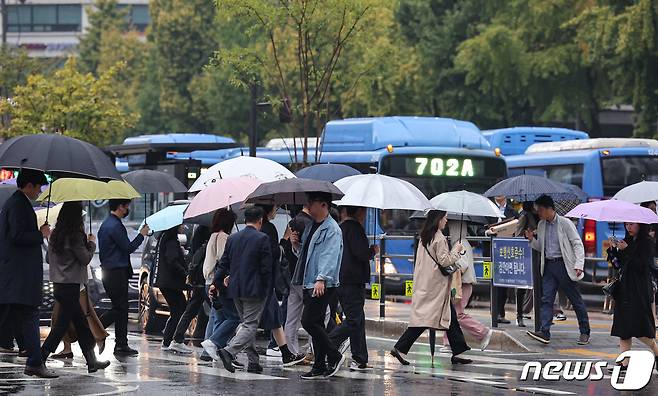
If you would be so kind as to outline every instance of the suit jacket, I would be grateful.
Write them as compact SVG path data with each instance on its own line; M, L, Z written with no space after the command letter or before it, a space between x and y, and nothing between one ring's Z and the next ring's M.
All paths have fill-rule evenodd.
M36 215L29 200L21 191L16 191L6 202L0 213L0 304L22 304L37 307L42 304L43 270L43 260L41 246L43 242L43 237L37 225Z
M272 281L273 275L273 262L269 237L265 234L250 226L246 226L243 230L230 235L227 240L223 254L218 264L214 281L215 285L221 285L226 276L230 276L227 294L228 298L265 298L274 286Z

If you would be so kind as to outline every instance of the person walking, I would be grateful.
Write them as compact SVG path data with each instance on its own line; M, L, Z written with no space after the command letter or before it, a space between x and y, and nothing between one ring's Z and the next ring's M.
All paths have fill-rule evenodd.
M0 323L13 323L15 332L22 334L22 346L28 354L24 372L26 375L47 378L57 378L58 374L46 368L40 352L39 316L38 308L43 300L43 260L41 246L44 238L50 237L50 228L46 223L38 228L36 215L29 200L35 200L41 192L41 187L48 184L45 175L39 171L22 169L17 178L17 190L5 203L0 212L0 294Z
M294 355L288 348L284 330L281 321L281 316L279 303L277 300L275 289L275 277L279 276L280 262L282 255L281 249L279 246L279 237L275 226L270 221L276 216L277 207L273 205L256 205L262 209L264 214L262 220L261 231L268 236L270 249L273 262L273 270L271 282L272 287L268 291L267 302L263 313L261 319L260 327L271 332L273 338L278 346L284 367L292 366L304 360L304 355Z
M345 217L340 225L344 245L339 278L340 284L337 290L340 304L345 315L345 320L330 332L330 338L334 345L340 345L339 352L345 353L348 347L351 347L352 359L349 370L362 371L372 369L368 364L368 354L365 329L365 284L370 282L370 261L379 251L377 244L370 246L365 232L364 225L367 209L363 207L346 206L345 211Z
M539 222L539 219L535 210L533 201L525 201L522 205L522 210L519 216L517 226L514 232L514 237L525 237L526 231L531 230L536 230ZM532 301L532 293L530 293L525 289L517 288L516 293L517 323L517 327L526 327L524 320L524 312L529 312ZM532 262L536 264L540 260L538 251L532 250Z
M301 375L301 379L314 379L330 377L338 372L345 358L335 347L328 336L325 324L325 319L328 306L339 285L339 278L343 249L343 242L341 229L329 213L331 202L330 194L318 192L307 193L308 201L308 210L313 220L313 225L306 227L302 238L304 242L302 246L297 267L293 276L292 285L303 286L303 299L302 326L312 339L313 348L315 359L312 369L307 373Z
M637 338L643 343L649 347L656 357L656 368L658 372L658 346L655 340L655 323L651 305L652 301L653 287L650 272L650 268L654 259L655 249L655 243L649 235L649 226L645 224L625 223L626 235L623 240L609 239L611 246L607 251L609 261L619 269L619 279L613 294L615 302L611 335L620 338L620 352L631 350L633 337ZM621 363L622 370L626 370L628 363L628 357Z
M83 355L87 363L88 372L92 373L110 366L110 361L98 361L95 354L94 349L96 342L88 326L87 321L80 304L80 289L88 282L87 268L95 252L96 247L94 235L85 235L84 230L82 212L82 204L78 201L64 203L58 216L55 228L49 239L48 254L50 281L53 282L54 297L61 307L57 320L53 322L49 334L41 347L41 360L46 361L49 355L54 352L69 329L70 323L74 326Z
M112 307L99 318L105 329L114 323L115 329L115 343L114 354L121 356L137 355L138 351L129 347L127 339L127 331L129 307L128 302L128 283L133 273L130 261L130 256L142 243L149 230L148 225L144 225L140 230L138 235L132 241L128 238L126 229L121 220L130 214L130 200L118 199L109 200L109 207L110 213L100 226L98 233L99 256L101 264L103 285L106 292L111 301Z
M223 284L228 288L227 296L233 300L241 321L236 334L228 343L226 347L219 349L217 353L225 368L230 372L235 372L235 368L232 363L239 352L245 350L248 357L248 364L247 371L253 373L261 373L263 369L259 362L259 357L255 347L255 338L258 327L266 302L268 291L273 287L272 282L273 264L268 236L260 231L264 214L263 210L258 207L250 207L245 210L245 218L246 228L228 237L223 254L218 265L213 283L209 288L209 292L212 296L216 296L219 285Z
M540 314L541 326L540 331L526 331L530 337L545 344L550 343L550 328L552 324L554 302L558 288L563 291L572 304L577 316L580 334L577 345L589 345L590 337L590 328L587 310L577 286L577 282L584 277L584 247L576 228L572 221L556 214L554 201L550 196L542 195L535 202L540 220L536 232L536 238L532 230L526 230L526 236L531 244L532 249L539 251L541 255L542 297Z
M451 291L452 275L445 276L438 266L447 267L457 262L463 249L463 245L457 241L451 250L443 233L447 223L447 215L445 211L431 210L428 214L420 233L420 242L417 249L413 276L414 286L412 294L412 304L411 317L407 328L390 352L402 365L410 365L405 357L414 343L426 329L446 330L452 353L451 364L469 364L473 361L459 356L470 349L466 343L458 321L456 310L451 303Z
M493 331L465 312L466 305L467 306L473 291L473 285L477 283L476 279L472 247L467 239L467 223L458 221L448 221L448 228L451 240L453 244L460 240L465 253L456 262L460 268L460 277L452 277L454 281L459 278L461 293L457 292L454 301L454 306L459 324L462 330L470 334L480 342L480 349L485 350L489 344L493 333ZM446 333L444 336L444 345L449 343Z
M171 345L176 328L185 309L186 303L186 298L184 292L187 288L185 281L187 274L185 266L184 254L178 238L182 226L175 226L165 231L164 231L158 243L157 270L155 277L155 284L163 295L169 308L169 317L165 325L163 332L163 337L161 349L167 351L177 351L170 349Z

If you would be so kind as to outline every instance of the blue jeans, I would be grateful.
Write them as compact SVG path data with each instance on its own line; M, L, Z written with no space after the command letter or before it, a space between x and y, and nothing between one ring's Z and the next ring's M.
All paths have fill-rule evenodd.
M576 287L577 282L571 280L561 258L555 261L546 261L544 267L544 272L542 278L542 294L540 315L541 323L541 331L546 337L550 338L550 327L552 326L553 310L553 306L558 288L562 291L567 298L571 301L578 320L579 329L581 334L590 334L590 329L587 310L581 295L579 291Z
M218 348L224 348L233 336L240 322L240 318L232 299L219 295L218 299L222 306L221 310L215 310L215 317L213 331L209 338Z

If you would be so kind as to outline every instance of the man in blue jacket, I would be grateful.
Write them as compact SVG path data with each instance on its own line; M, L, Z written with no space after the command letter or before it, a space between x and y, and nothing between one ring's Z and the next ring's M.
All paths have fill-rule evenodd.
M260 374L263 370L259 363L259 357L255 347L255 340L259 322L266 304L266 298L269 290L273 289L273 261L269 237L264 233L260 231L264 214L263 208L257 207L250 207L245 210L245 219L246 227L242 230L229 236L226 243L224 252L218 264L213 284L209 289L209 293L213 295L217 292L217 287L227 286L227 297L232 298L241 320L235 336L231 339L225 348L219 349L217 353L225 368L230 372L235 372L232 362L237 354L244 349L248 356L248 372Z
M327 308L339 285L339 278L343 249L342 231L336 222L329 214L331 199L330 193L308 193L308 209L313 221L312 225L305 227L302 245L297 267L293 276L292 285L302 285L304 290L303 301L302 326L312 338L315 360L313 367L308 373L302 375L301 379L319 379L333 376L337 373L345 358L337 349L328 336L324 322Z
M106 292L112 303L112 308L99 318L105 328L114 323L116 340L114 354L127 356L139 354L138 352L128 346L127 337L127 328L129 308L128 299L128 283L133 271L130 260L130 256L141 244L149 232L149 228L146 224L134 240L130 241L126 229L121 220L129 214L130 200L120 200L110 200L109 204L110 214L104 221L98 231L99 259L100 257L103 279L103 284Z

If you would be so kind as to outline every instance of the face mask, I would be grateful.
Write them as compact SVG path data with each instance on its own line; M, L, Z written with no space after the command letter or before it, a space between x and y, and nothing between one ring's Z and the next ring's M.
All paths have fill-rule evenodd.
M130 213L130 209L126 209L126 214L125 212L124 218L128 217L128 216Z

